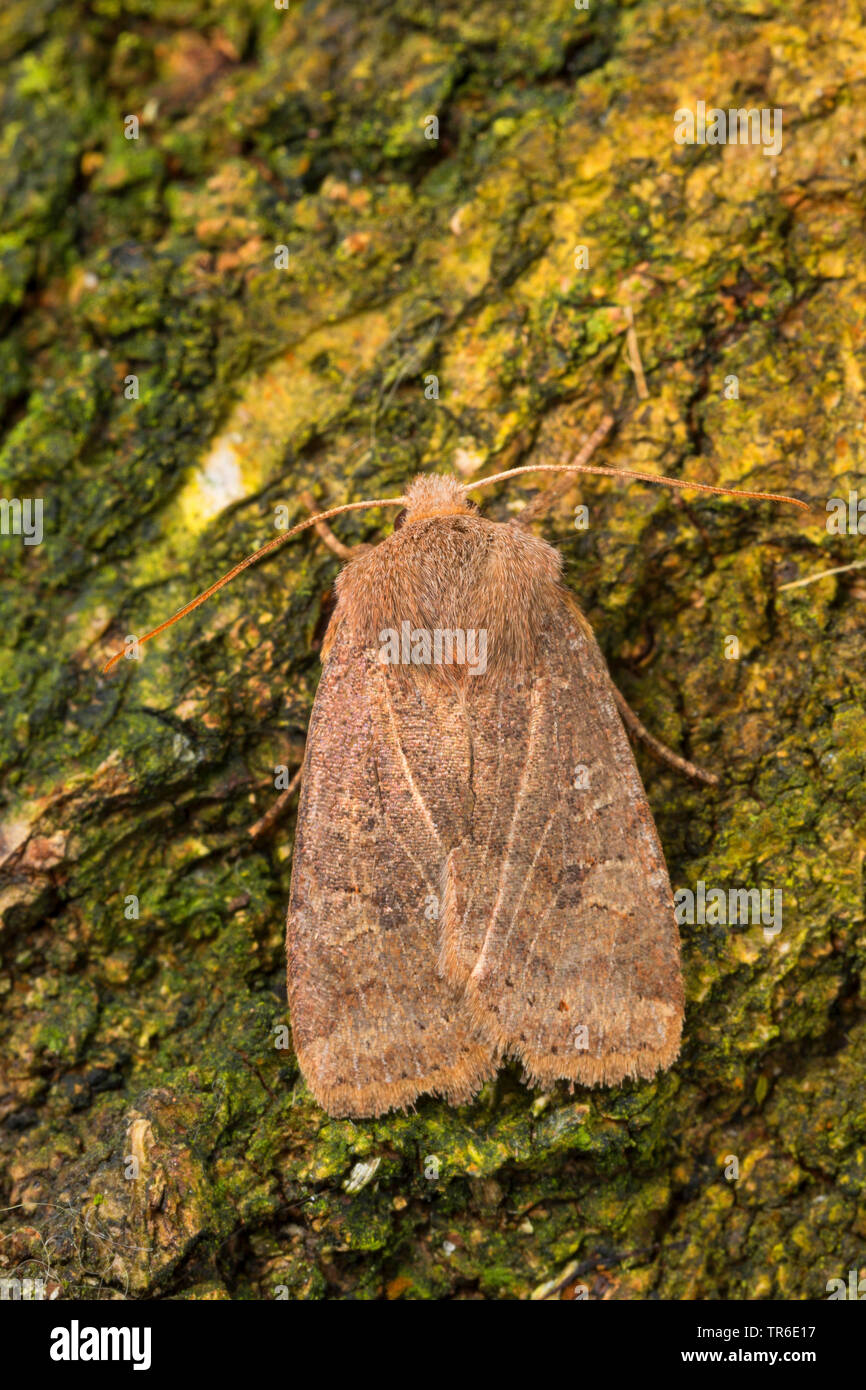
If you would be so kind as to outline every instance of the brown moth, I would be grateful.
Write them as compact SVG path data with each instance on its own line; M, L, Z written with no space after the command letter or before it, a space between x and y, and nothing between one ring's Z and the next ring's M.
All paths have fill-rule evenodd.
M421 475L401 497L333 508L271 542L180 611L190 611L240 570L299 530L355 506L399 505L404 509L392 534L349 560L337 579L337 601L322 650L323 670L310 722L299 806L287 932L288 990L295 1049L304 1078L317 1101L333 1116L366 1117L409 1106L424 1092L454 1103L467 1102L507 1055L520 1061L528 1084L613 1084L669 1067L679 1051L684 1005L673 898L662 848L617 705L622 707L591 629L561 581L559 553L519 523L485 520L467 492L499 477L465 484L445 475ZM710 491L800 501L624 472L624 476ZM544 471L615 472L579 464Z
M477 514L458 481L446 477L420 477L407 490L404 526L343 569L323 652L324 667L309 731L299 812L288 923L289 995L295 1047L303 1074L316 1099L332 1115L373 1116L433 1091L455 1104L469 1099L506 1054L519 1058L530 1082L613 1083L670 1066L678 1050L684 1006L673 898L658 837L596 639L560 581L561 556L545 542L514 525L488 521ZM386 632L403 634L486 632L487 667L483 673L465 664L387 663L379 658Z

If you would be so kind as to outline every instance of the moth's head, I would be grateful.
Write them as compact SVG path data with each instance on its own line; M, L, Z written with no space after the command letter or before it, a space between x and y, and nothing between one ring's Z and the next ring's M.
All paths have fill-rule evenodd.
M417 475L405 492L406 507L395 520L395 527L432 517L467 514L477 514L477 505L469 500L462 484L455 477L433 474Z

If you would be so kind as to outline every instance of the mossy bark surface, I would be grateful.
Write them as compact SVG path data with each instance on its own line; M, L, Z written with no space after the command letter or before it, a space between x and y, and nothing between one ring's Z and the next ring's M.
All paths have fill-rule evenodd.
M784 583L863 558L863 536L827 532L825 502L864 489L866 26L854 0L722 0L710 7L660 0L576 10L570 1L265 5L247 0L9 0L2 12L0 459L3 498L44 498L43 544L3 534L0 1051L0 1277L41 1276L64 1297L520 1299L598 1298L825 1298L826 1282L866 1263L866 1032L863 901L866 583L856 570L793 590ZM273 803L275 767L297 767L318 676L318 641L338 562L310 535L292 542L106 679L100 663L274 534L275 515L301 520L305 488L324 505L397 493L415 471L452 468L467 477L524 463L567 460L607 409L619 422L605 462L809 498L816 514L586 479L544 524L625 694L654 734L721 775L718 789L699 788L638 754L675 887L765 887L783 892L783 930L704 923L682 926L688 1021L680 1060L655 1082L534 1095L511 1067L462 1110L425 1098L414 1111L363 1124L328 1119L307 1094L285 1038L284 926L294 814L258 843L247 829ZM783 110L783 151L773 158L758 145L677 145L673 112L696 104ZM488 514L503 520L544 481L524 479L487 497ZM393 518L364 511L340 520L345 540L376 540ZM625 341L632 309L649 395L640 400Z

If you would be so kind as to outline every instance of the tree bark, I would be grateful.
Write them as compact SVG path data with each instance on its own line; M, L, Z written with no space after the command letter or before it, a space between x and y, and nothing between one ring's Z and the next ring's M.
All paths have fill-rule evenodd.
M4 101L2 299L3 498L43 500L43 542L29 545L4 512L3 729L0 1153L6 1277L38 1277L65 1297L304 1298L815 1298L866 1258L864 943L864 576L855 569L792 589L785 584L862 558L864 394L863 19L834 0L689 6L529 0L516 11L500 3L267 6L158 0L138 8L16 1L0 17ZM453 470L465 479L531 462L567 462L607 410L618 423L599 461L737 487L797 493L815 513L583 478L542 522L627 699L651 732L722 780L705 788L637 752L675 887L780 892L782 924L683 923L687 1026L680 1059L652 1083L533 1094L511 1066L462 1110L426 1098L415 1111L367 1123L329 1120L305 1090L288 1044L283 937L291 867L293 807L264 835L249 837L301 760L328 598L340 561L308 532L103 678L101 664L303 513L305 490L323 506L396 493L416 471ZM675 112L697 104L782 112L782 145L676 143ZM547 484L542 474L483 495L487 515L503 520ZM341 541L376 541L394 514L357 511L333 522ZM829 529L831 498L845 502L846 528Z

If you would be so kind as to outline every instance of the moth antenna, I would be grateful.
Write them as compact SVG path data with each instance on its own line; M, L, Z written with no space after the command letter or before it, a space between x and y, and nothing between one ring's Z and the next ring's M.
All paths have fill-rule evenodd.
M279 536L274 538L258 550L238 563L218 580L185 605L169 619L165 620L136 641L139 646L156 636L202 604L241 572L300 532L341 513L353 510L389 506L406 506L406 498L402 497L372 500L344 504L307 518ZM102 673L107 674L124 655L124 650L114 654L104 666Z
M685 490L692 489L720 495L789 503L797 506L806 511L812 510L808 503L787 495L723 487L632 470L608 468L602 465L575 463L568 465L538 464L522 466L494 475L473 481L464 485L464 491L469 491L522 474L542 471L559 473L578 472L665 485Z

